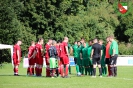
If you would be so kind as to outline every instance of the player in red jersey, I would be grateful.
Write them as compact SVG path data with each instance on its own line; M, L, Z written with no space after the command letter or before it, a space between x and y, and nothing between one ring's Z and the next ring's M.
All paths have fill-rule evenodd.
M49 49L52 43L52 39L49 39L46 45L45 46L45 55L46 67L46 77L50 77L50 73L49 62Z
M18 76L18 68L21 58L21 50L20 46L22 43L22 41L18 40L20 41L16 41L18 42L14 45L13 50L13 58L14 70L13 68L14 72L14 76Z
M35 54L35 60L36 60L36 69L35 70L36 70L36 76L41 76L42 75L42 67L43 67L43 48L42 49L43 39L41 38L39 39L38 43L35 45L35 52L36 54ZM33 56L34 56L34 55ZM34 57L33 58L34 58Z
M28 49L28 56L29 62L29 66L27 70L27 74L30 75L34 75L34 71L35 59L34 60L33 55L35 48L35 42L33 41L32 40L31 45Z
M61 69L61 77L65 78L63 77L67 78L68 76L68 70L69 64L69 60L68 55L69 57L68 47L67 42L68 44L68 37L64 37L64 41L60 44L60 51L61 51L60 55Z
M106 60L105 61L108 66L108 76L111 76L110 63L110 56L109 52L111 43L109 39L111 37L107 37L106 40L107 41L106 48L106 56L105 54Z

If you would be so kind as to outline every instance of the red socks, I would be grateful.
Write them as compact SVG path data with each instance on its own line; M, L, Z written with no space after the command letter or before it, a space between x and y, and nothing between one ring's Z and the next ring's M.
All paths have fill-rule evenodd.
M68 71L69 65L66 65L65 72L65 76L68 76Z
M13 71L14 69L14 74L18 74L18 68L14 68Z
M60 73L63 78L64 76L64 72L63 65L61 65L60 68Z
M108 75L111 76L112 74L111 73L111 69L110 71L111 67L109 65L108 68Z
M46 69L46 77L50 77L50 68L48 66Z
M35 66L36 76L38 76L39 75L38 70L40 70L36 67Z

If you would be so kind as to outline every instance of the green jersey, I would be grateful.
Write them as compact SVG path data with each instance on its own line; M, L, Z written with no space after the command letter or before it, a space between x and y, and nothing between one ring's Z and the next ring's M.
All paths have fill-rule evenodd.
M104 45L102 45L102 59L105 59L105 55L106 49Z
M87 55L88 51L87 53L88 49L88 47L87 46L83 48L82 49L82 57L83 59L87 59L88 57L88 53Z
M81 46L78 46L78 56L79 60L80 58L81 48L82 50Z
M72 49L73 47L73 55L76 59L79 55L78 56L79 52L79 48L77 44L73 45Z
M116 41L114 40L113 40L110 46L109 54L112 55L113 55L113 50L114 48L115 52L114 54L118 54L119 53L118 49L118 45Z
M92 46L88 46L88 51L87 49L88 57L89 59L91 56Z

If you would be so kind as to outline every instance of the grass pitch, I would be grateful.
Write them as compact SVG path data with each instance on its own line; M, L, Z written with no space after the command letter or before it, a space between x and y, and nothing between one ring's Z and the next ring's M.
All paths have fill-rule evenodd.
M20 76L13 76L13 72L12 65L10 64L3 64L3 66L4 67L0 68L0 88L133 88L133 67L129 66L129 67L124 66L118 67L118 77L112 78L104 77L100 78L98 75L96 78L93 78L89 76L77 77L76 74L75 67L72 67L72 71L71 78L46 78L45 75L45 68L43 68L43 77L28 77L26 74L26 69L22 67L22 62L19 68L19 72ZM97 71L97 76L98 74L98 69Z

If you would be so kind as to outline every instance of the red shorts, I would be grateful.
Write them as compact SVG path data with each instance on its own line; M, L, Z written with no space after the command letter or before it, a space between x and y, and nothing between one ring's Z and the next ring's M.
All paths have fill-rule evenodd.
M69 60L68 56L62 56L64 57L60 58L60 63L65 65L68 64L69 64Z
M36 64L41 65L43 65L43 58L41 56L40 58L36 58Z
M35 65L35 59L31 58L29 61L29 65Z
M18 59L14 58L13 57L13 62L14 66L19 65L20 61Z

